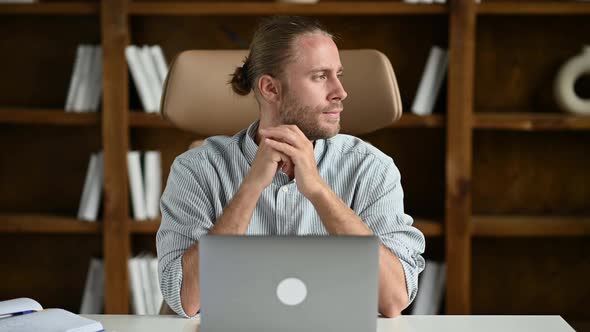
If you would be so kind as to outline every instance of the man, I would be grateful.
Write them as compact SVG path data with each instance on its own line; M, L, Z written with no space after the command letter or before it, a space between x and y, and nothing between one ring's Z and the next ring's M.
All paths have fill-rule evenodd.
M404 213L400 175L391 158L359 139L346 135L338 135L343 102L348 95L339 80L343 70L333 38L317 23L304 18L292 17L273 17L263 23L256 32L243 66L236 69L231 82L234 91L242 95L254 92L260 107L260 119L233 137L212 137L200 147L190 150L175 159L161 203L162 223L157 235L157 246L160 265L161 287L166 302L181 316L194 316L199 310L199 238L205 234L220 234L377 235L381 241L379 252L379 312L388 317L397 316L415 297L417 290L417 277L424 267L424 237L412 224L412 218Z

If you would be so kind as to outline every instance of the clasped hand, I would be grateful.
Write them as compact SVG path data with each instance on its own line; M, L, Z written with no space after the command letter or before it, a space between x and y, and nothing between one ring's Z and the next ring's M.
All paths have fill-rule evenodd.
M292 178L296 179L297 187L300 192L309 199L313 195L321 190L325 183L319 175L316 163L313 144L296 125L282 125L280 126L259 130L260 137L259 148L251 169L246 180L256 185L262 190L270 185L275 174L280 169Z

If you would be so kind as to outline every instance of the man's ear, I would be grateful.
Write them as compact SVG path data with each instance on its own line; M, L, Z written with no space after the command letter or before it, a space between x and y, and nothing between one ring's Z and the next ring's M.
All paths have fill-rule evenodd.
M258 88L262 97L269 103L276 103L280 101L280 94L281 88L279 80L267 74L262 75L258 81Z

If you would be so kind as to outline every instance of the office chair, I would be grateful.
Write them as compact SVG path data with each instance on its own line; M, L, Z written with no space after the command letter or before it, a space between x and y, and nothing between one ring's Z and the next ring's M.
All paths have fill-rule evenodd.
M249 50L191 50L180 53L171 64L161 100L162 115L178 128L197 134L201 138L216 135L232 135L247 127L258 118L258 105L252 92L247 96L240 96L234 93L228 83L236 67L241 66ZM340 79L349 96L344 100L344 111L341 117L341 132L353 135L367 134L389 126L402 116L401 98L392 65L385 55L375 50L341 50L340 55L345 75ZM164 301L159 314L175 314ZM198 146L203 141L196 141L190 147Z

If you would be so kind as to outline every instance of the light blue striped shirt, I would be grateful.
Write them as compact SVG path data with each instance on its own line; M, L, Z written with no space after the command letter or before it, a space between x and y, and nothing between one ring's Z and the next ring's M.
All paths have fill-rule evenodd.
M182 308L180 296L182 281L182 254L212 227L239 188L254 161L258 147L254 139L259 124L256 122L232 137L220 136L208 138L202 146L190 150L177 157L172 166L161 202L162 221L156 238L161 290L166 301L173 310L183 316L187 316ZM400 181L400 174L392 159L373 146L353 136L340 134L328 139L315 141L314 152L319 174L332 189L369 227L385 246L399 258L404 270L410 303L417 293L419 273L424 269L424 260L421 255L426 247L423 234L412 225L413 219L404 212L402 187ZM329 235L318 214L310 201L298 191L296 183L280 170L275 176L270 186L263 191L257 203L246 234L251 235Z

